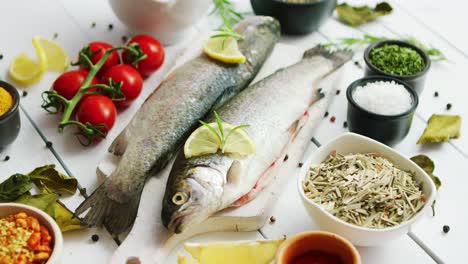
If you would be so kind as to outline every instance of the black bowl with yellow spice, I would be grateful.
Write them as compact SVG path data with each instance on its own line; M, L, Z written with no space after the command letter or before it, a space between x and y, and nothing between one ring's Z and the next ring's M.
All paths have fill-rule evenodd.
M10 84L6 82L0 80L0 151L14 141L17 137L19 133L20 127L20 122L19 105L20 97L18 92L16 88Z
M426 52L414 45L404 41L396 40L384 40L372 44L367 47L364 53L364 60L366 64L365 73L365 77L374 76L386 76L395 78L404 81L420 95L424 88L425 78L431 64L430 59Z

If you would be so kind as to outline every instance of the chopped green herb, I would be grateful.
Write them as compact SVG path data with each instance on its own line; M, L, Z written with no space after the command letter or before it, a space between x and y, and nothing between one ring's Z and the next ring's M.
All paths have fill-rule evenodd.
M387 44L380 47L375 48L370 51L370 60L373 65L379 69L387 73L401 76L412 75L421 72L425 67L425 62L421 55L416 51L410 48L397 45L393 44Z
M218 29L216 34L212 35L211 38L215 38L222 37L224 38L231 37L235 39L243 39L242 35L238 34L231 26L244 18L241 14L234 10L233 3L228 0L213 0L215 6L213 10L212 10L210 14L218 13L223 21L223 26L219 29Z

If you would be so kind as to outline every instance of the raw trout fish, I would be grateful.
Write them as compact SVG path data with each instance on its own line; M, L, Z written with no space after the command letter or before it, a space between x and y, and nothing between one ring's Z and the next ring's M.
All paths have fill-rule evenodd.
M223 121L234 125L246 124L251 125L244 129L256 143L256 153L244 158L237 158L219 153L186 159L182 153L178 155L170 173L163 200L162 219L165 226L170 230L179 233L201 222L217 212L226 208L240 206L252 200L271 180L283 162L288 147L308 118L308 109L324 95L319 93L318 82L338 68L351 58L351 54L343 51L329 52L319 45L305 52L303 58L298 63L280 70L260 81L252 85L217 110ZM212 115L205 122L216 122Z
M181 66L165 79L139 110L126 128L115 140L109 150L113 154L122 156L115 171L77 208L76 215L80 215L87 211L82 223L91 226L103 224L112 234L120 234L129 228L135 220L143 187L148 176L156 174L164 167L175 153L199 120L205 117L215 105L220 105L244 89L252 81L278 41L280 33L279 23L271 17L254 16L243 20L235 26L235 30L244 37L238 43L240 51L247 57L246 64L230 65L215 61L203 54Z

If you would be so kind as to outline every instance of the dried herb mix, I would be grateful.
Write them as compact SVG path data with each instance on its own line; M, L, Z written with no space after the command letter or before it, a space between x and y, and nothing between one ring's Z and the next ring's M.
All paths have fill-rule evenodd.
M425 62L421 55L413 49L393 44L387 44L380 47L375 48L370 51L370 60L373 65L386 73L402 76L411 75L421 72L426 66Z
M333 215L347 222L357 225L372 228L383 228L395 226L412 218L426 204L420 185L415 181L413 173L404 171L398 168L388 160L375 154L353 154L343 155L336 153L332 153L327 160L316 166L311 167L307 176L303 183L304 192L307 197L320 205Z

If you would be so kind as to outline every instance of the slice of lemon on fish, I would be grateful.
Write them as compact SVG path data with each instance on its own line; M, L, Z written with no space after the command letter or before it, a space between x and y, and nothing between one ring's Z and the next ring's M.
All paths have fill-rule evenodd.
M219 242L203 244L193 243L188 243L184 244L184 249L191 255L195 262L189 261L187 257L181 257L179 264L189 263L210 264L217 264L221 263L226 264L251 263L264 264L272 263L279 247L284 240L260 240L258 241L249 241L227 242Z
M41 36L35 36L32 41L34 46L39 45L42 51L47 59L47 70L61 71L60 72L64 71L68 68L70 61L69 57L66 52L64 48L57 42L46 38Z
M255 153L255 143L247 133L242 129L236 129L232 132L231 132L236 126L222 122L225 137L227 138L223 147L220 140L216 135L216 134L205 125L199 127L191 134L185 143L184 148L184 154L187 159L192 157L210 154L213 154L220 150L224 153L231 154L238 156L246 156ZM219 128L217 123L214 122L207 125L214 129L219 135L220 133Z
M203 51L210 57L217 60L227 63L236 64L241 63L245 63L246 57L240 52L237 44L237 40L231 37L218 37L214 38L209 38L205 43L203 47Z

